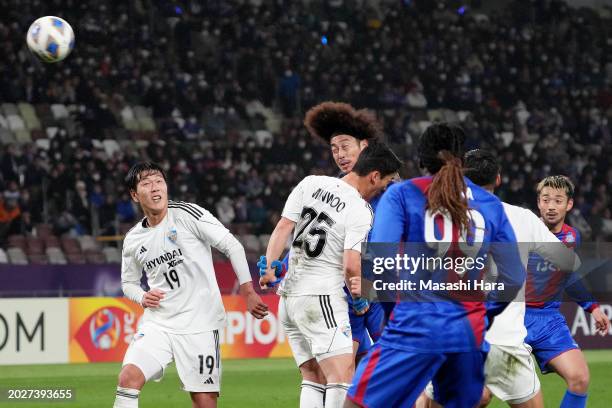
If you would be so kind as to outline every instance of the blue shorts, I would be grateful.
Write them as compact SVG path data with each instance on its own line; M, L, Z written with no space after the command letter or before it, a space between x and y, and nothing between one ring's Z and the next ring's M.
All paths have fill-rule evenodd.
M540 309L527 307L525 317L525 326L527 330L527 336L524 341L531 346L541 371L544 374L554 371L547 365L552 359L565 352L579 347L571 335L565 319L558 309Z
M411 408L430 380L432 381L437 402L448 408L462 408L476 406L480 400L484 384L484 365L486 354L480 351L457 353L419 353L400 350L375 343L366 357L362 360L357 369L347 397L361 407L376 408L401 407Z
M349 309L349 316L353 341L358 342L359 344L357 355L363 355L369 350L373 343L379 339L382 333L385 324L384 311L380 303L376 302L370 303L370 308L366 314L357 317L351 306Z

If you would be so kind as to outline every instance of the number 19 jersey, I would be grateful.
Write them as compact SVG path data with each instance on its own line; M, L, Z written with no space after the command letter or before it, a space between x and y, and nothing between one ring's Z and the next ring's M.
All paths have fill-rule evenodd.
M210 331L224 327L226 321L224 309L212 262L211 246L216 247L229 232L215 217L206 210L194 204L169 201L167 216L155 227L148 227L145 219L132 228L125 237L122 254L122 284L139 285L143 269L150 289L164 290L165 294L158 308L145 308L143 323L154 323L159 329L176 334L186 334ZM137 290L130 296L126 293L133 301L140 303L144 291Z
M292 244L292 251L288 271L278 290L279 294L287 296L342 294L345 283L343 265L344 250L350 249L361 252L361 244L366 241L373 221L373 213L371 207L360 195L356 189L341 179L324 176L308 176L299 183L291 193L285 205L282 216L296 223Z

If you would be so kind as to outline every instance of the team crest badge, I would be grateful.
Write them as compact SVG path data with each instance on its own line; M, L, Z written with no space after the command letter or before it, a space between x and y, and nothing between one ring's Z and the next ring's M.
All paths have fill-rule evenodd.
M571 243L575 242L575 237L573 233L569 232L566 237L565 240L566 243Z
M167 232L167 236L168 240L174 244L176 244L177 238L177 231L175 227L173 227Z
M350 324L346 324L348 325L344 325L341 329L341 331L347 338L351 338L351 329Z

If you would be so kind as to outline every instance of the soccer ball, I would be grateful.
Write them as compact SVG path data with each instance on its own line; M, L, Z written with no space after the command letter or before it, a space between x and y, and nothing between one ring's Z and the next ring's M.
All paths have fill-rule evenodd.
M49 63L59 62L67 57L73 49L75 39L73 30L69 23L61 18L53 16L46 16L40 18L33 22L28 31L27 36L27 45L31 52L44 62Z

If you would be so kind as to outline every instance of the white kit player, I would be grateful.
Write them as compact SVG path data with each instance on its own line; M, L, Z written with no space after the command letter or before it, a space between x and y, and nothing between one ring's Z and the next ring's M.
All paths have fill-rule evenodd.
M524 341L527 331L523 323L525 315L525 287L523 286L516 299L499 315L495 318L485 337L491 346L485 365L485 387L480 407L486 406L491 399L491 393L512 407L529 408L539 408L544 406L540 385L535 366L531 357L531 349ZM530 251L536 253L565 270L570 271L579 267L580 262L573 252L564 246L537 216L529 210L503 202L503 207L517 238L522 263L526 268ZM475 183L492 192L501 182L500 167L494 155L488 151L477 149L466 153L464 159L465 175Z
M279 316L295 359L303 378L300 404L301 408L341 407L354 372L353 346L344 286L350 287L356 302L360 301L361 244L366 241L373 219L373 214L367 200L379 193L397 174L402 162L381 142L365 147L351 172L342 178L322 176L308 176L295 187L287 200L281 218L270 238L266 253L268 270L260 280L262 288L277 279L269 264L281 256L290 235L293 230L292 255L287 273L278 290L280 297Z
M250 272L243 247L229 231L205 209L190 203L168 201L166 178L163 168L153 163L143 162L133 166L125 179L133 200L141 206L145 217L128 232L124 240L122 258L122 287L126 297L145 307L141 325L125 355L116 394L114 408L130 408L138 406L138 396L146 381L161 379L168 364L174 360L184 390L190 392L194 407L215 407L220 390L221 370L219 332L226 324L225 313L212 262L211 246L228 256L240 283L240 292L245 298L249 312L258 319L267 315L267 307L253 289ZM139 286L143 270L150 290L146 292Z

